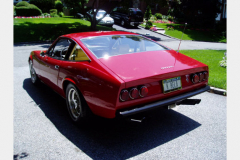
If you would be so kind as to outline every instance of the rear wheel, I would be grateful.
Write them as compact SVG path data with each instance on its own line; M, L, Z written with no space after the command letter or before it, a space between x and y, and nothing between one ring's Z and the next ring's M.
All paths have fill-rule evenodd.
M79 122L88 117L89 117L89 110L85 101L83 97L76 87L73 84L69 83L66 89L66 100L67 106L70 116L74 122Z
M37 84L39 80L35 71L33 67L33 63L31 59L29 62L29 68L30 72L31 80L33 84Z

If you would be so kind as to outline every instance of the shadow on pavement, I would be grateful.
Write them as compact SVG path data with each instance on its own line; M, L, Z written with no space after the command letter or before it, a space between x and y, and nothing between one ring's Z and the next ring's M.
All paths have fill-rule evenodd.
M152 112L151 117L143 123L140 123L129 121L122 119L106 119L98 117L95 117L86 124L81 126L73 124L68 115L65 100L44 84L40 84L37 86L32 85L30 78L24 80L23 87L39 107L45 114L48 119L52 122L59 131L64 136L75 145L83 152L93 159L110 159L126 159L143 153L179 137L199 127L201 124L179 113L172 110L161 110L158 112Z

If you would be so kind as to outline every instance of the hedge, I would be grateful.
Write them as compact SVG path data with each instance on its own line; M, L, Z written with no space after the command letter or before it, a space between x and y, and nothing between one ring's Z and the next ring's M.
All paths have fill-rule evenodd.
M24 6L18 7L15 8L16 14L18 16L38 16L42 14L42 11L36 6L32 4L28 4L30 5L27 7Z
M17 2L16 7L25 7L23 6L28 7L29 7L30 4L29 3L25 1L22 1L18 3Z

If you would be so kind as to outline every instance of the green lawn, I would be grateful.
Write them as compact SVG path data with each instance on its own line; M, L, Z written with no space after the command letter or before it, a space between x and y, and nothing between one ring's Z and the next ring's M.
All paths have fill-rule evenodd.
M187 27L183 35L183 40L192 40L201 41L218 42L226 42L226 37L220 36L213 31L202 31L192 30ZM184 25L176 24L172 24L158 23L154 23L152 24L157 26L156 27L165 29L165 34L176 38L181 39L183 30L184 29L179 27ZM171 30L166 29L169 27L170 27L171 26L175 29ZM142 26L144 26L143 24Z
M181 53L197 60L203 63L208 65L209 69L209 85L214 87L224 89L226 90L226 82L227 78L226 73L226 68L224 68L219 65L219 61L223 60L224 54L225 51L226 53L226 50L180 50L180 54Z
M85 21L83 20L70 17L55 17L53 18L42 18L22 19L14 19L14 43L19 42L43 41L48 40L55 40L58 36L71 33L82 32L90 31L90 25L91 25L89 21ZM97 30L103 30L101 31L111 30L115 30L115 29L107 27L101 26L97 26Z

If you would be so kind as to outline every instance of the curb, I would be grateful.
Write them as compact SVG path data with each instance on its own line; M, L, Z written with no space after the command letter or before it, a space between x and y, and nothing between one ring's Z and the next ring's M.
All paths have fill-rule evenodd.
M227 91L225 90L213 87L210 87L210 90L208 92L221 95L226 96L227 96Z
M207 41L203 41L191 40L181 40L183 41L188 41L199 42L203 42L216 43L223 43L227 44L227 42L217 42ZM154 31L152 31L148 29L145 29L150 31L153 32L154 32L167 37L170 38L178 40L180 40L182 39L180 39L173 37L172 37L168 35L164 34ZM143 26L139 25L139 27L143 28L144 30L145 28Z

